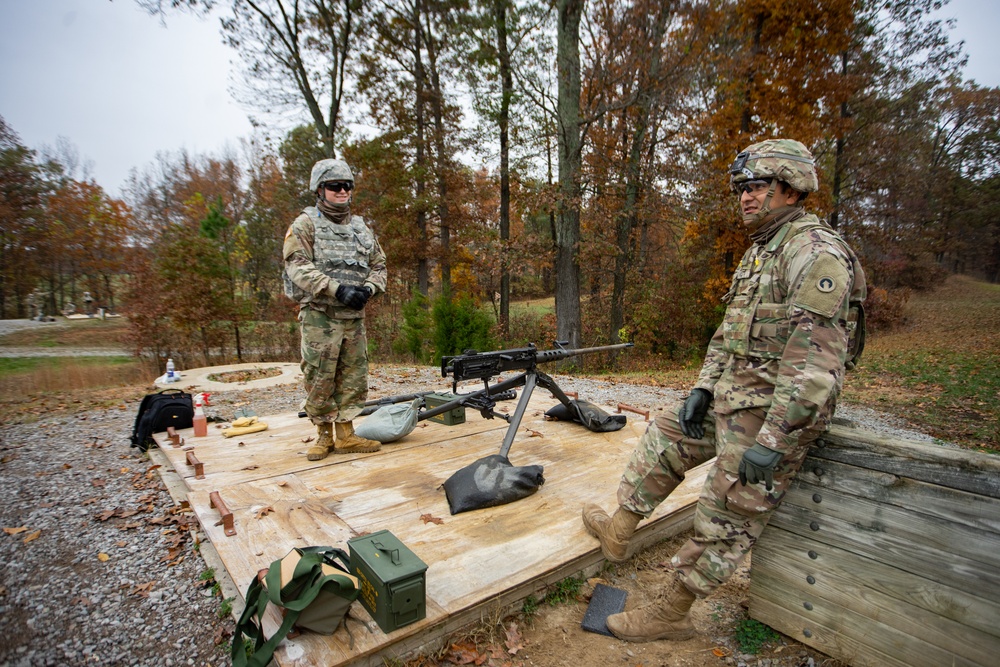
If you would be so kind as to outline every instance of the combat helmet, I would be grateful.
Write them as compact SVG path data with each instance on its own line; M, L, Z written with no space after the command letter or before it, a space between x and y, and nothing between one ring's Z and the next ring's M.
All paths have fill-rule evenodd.
M785 182L793 189L802 193L814 192L818 190L818 179L813 156L803 143L794 140L784 139L772 139L753 144L739 153L729 169L731 187L735 190L738 184L749 180L772 179Z
M310 180L310 191L315 193L321 184L328 181L341 181L354 182L354 177L351 169L345 161L338 159L324 159L316 162L312 169Z

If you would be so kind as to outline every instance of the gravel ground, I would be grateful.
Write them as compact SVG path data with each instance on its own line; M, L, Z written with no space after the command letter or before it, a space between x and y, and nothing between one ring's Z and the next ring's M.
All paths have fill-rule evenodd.
M192 514L179 513L148 458L127 445L138 405L134 400L111 408L70 413L29 423L0 425L0 561L5 564L0 575L0 667L99 665L216 665L229 663L224 649L233 620L219 617L221 599L212 594L211 583L199 579L208 567L196 551L200 533ZM640 408L654 408L682 395L670 389L554 376L561 387L597 404L625 403ZM237 407L250 406L261 416L298 410L301 392L294 384L214 394L207 414L229 419ZM372 370L372 397L377 397L430 389L451 389L435 368L377 368ZM925 440L931 438L909 430L900 421L861 407L844 406L839 413L864 428Z

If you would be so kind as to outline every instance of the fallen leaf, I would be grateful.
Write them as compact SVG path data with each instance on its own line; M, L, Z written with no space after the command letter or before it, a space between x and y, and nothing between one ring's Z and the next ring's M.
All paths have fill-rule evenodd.
M441 525L444 523L443 519L439 518L428 513L420 516L420 518L425 524L429 523L433 523L437 525Z
M150 592L156 581L151 581L144 584L134 586L129 595L136 595L143 598L148 598Z
M509 654L516 655L518 651L524 648L523 637L519 631L516 623L511 622L505 632L506 636L505 645Z
M28 535L24 538L23 542L28 543L35 540L40 536L42 531L39 529Z
M256 519L260 519L275 511L272 506L268 506L263 508L262 508L256 512Z
M214 644L217 646L228 640L232 633L225 625L220 625L215 628L213 638Z
M455 664L461 665L472 664L480 665L488 658L476 650L474 646L453 644L445 658Z
M98 560L102 562L105 562L109 560L110 556L106 553L102 552L98 554Z
M524 429L528 432L530 438L531 437L544 437L542 433L529 428Z
M249 471L256 470L260 466L254 465L250 465L245 467L244 467L240 470Z
M127 542L123 541L119 541L115 544L120 548L122 548L126 546L127 544Z
M56 502L45 502L39 504L39 508L47 509L56 506Z
M98 478L95 478L91 480L91 484L96 487L103 487L106 483L106 481L102 479Z
M21 526L16 528L4 527L3 530L6 534L11 535L18 534L27 530L27 526Z
M714 656L721 658L726 657L730 654L727 650L720 647L715 647L712 652Z
M277 486L282 487L283 487L287 486L288 482L286 481L281 481L277 483Z
M69 470L67 469L72 469L72 465L71 465L67 463L62 465L63 469Z

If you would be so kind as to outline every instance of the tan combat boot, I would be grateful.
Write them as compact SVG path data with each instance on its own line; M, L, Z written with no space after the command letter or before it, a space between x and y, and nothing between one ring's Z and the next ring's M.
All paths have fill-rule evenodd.
M366 453L379 451L381 447L381 443L377 441L363 438L355 434L352 422L335 422L336 434L336 438L334 442L333 453L338 454Z
M634 642L643 642L657 640L684 640L693 636L695 631L688 612L697 597L683 584L679 577L675 577L669 590L666 594L649 604L632 611L611 615L606 620L607 627L619 639Z
M334 447L333 432L333 425L329 422L317 424L318 438L307 450L307 459L311 461L323 460Z
M643 517L623 507L619 507L612 518L600 506L591 503L584 506L583 511L583 521L588 532L600 540L603 555L611 562L622 562L626 560L629 541L634 533L637 525Z

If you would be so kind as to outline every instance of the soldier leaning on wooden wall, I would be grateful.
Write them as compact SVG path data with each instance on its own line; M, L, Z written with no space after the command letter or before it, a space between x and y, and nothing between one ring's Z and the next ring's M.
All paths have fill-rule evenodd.
M647 606L608 617L606 626L620 639L639 642L660 639L686 639L695 633L688 613L696 597L706 597L729 578L755 543L803 462L810 444L829 428L845 372L863 348L865 276L854 252L832 228L804 210L802 201L819 187L813 156L801 142L790 140L769 140L751 145L739 154L729 169L732 189L738 196L743 220L753 242L743 258L723 299L727 306L725 317L712 339L697 384L683 403L670 407L647 428L625 469L618 491L619 506L612 517L594 503L583 507L583 520L589 532L600 540L605 557L618 563L626 558L629 541L641 519L648 517L682 480L686 471L718 455L697 502L693 536L671 559L675 574L666 594Z
M387 282L386 256L369 226L361 216L352 216L350 208L355 181L351 168L341 159L325 159L317 162L311 171L310 190L316 197L316 204L304 209L286 232L283 250L284 266L283 279L286 294L300 304L301 350L306 397L304 410L317 428L318 438L306 451L308 460L321 460L331 452L338 454L378 451L381 445L376 441L362 438L354 433L353 420L362 411L368 390L368 361L364 310L370 298L385 291Z

